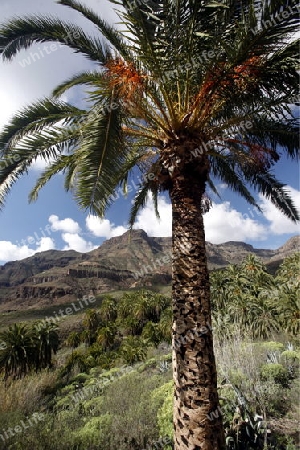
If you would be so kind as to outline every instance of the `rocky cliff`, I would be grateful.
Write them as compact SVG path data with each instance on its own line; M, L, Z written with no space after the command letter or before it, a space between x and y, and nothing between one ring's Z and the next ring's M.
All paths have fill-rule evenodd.
M142 230L134 230L131 234L127 232L121 236L112 238L106 241L98 248L89 253L83 254L73 251L60 251L52 250L40 253L20 261L10 262L0 267L0 310L19 309L44 305L62 303L90 294L96 295L107 291L155 285L171 284L171 238L150 237ZM209 267L211 270L223 267L229 264L239 264L248 254L253 253L263 261L273 273L285 257L290 255L300 250L300 236L295 236L278 249L274 250L262 249L255 249L251 245L241 242L227 242L223 244L215 245L208 242L206 246Z

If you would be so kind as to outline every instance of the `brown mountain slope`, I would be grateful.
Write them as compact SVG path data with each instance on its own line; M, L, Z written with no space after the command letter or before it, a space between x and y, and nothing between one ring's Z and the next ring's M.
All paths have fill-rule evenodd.
M83 254L73 251L60 251L52 250L40 253L20 261L10 262L0 267L0 310L32 308L69 302L86 295L97 295L103 292L119 289L127 289L146 286L171 284L171 238L150 237L142 230L134 230L131 235L127 232L121 236L112 238L106 241L98 248L89 253ZM227 242L223 244L215 245L207 242L207 252L209 268L214 269L220 268L230 264L239 264L248 254L253 253L259 257L271 271L275 271L284 258L300 250L300 236L295 236L277 250L254 249L251 245L241 242Z

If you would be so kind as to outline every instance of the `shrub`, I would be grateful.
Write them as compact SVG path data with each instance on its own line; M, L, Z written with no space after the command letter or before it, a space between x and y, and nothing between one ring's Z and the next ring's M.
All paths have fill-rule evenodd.
M156 407L160 405L157 414L158 425L160 436L167 436L172 439L173 437L173 382L172 380L157 388L152 394L152 401L156 406Z
M261 376L263 380L272 380L276 383L282 385L280 386L287 387L288 385L288 371L283 365L275 363L270 363L268 364L264 364L261 368Z
M268 351L275 352L282 352L284 349L284 345L281 343L273 341L269 341L271 342L266 342L262 343L262 347Z

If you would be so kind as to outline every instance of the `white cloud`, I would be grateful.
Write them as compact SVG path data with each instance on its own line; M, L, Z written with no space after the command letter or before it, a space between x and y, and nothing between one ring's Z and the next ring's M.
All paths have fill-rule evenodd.
M249 209L249 213L242 213L231 206L230 202L226 202L219 204L214 203L210 211L204 215L204 220L206 240L215 244L219 244L228 241L246 241L253 240L262 241L267 239L272 235L300 233L299 225L294 223L288 219L268 200L260 196L263 214L259 213L255 210ZM164 197L160 196L158 203L161 221L156 218L154 211L153 203L148 199L146 206L138 215L134 229L143 228L150 236L171 236L172 211L171 206ZM296 207L300 210L300 192L288 186ZM271 224L263 223L261 219L267 219Z
M269 228L270 234L280 235L285 234L299 233L300 231L299 224L294 223L289 219L282 213L272 204L270 200L266 199L263 195L259 195L261 202L260 207L262 208L264 216L270 223ZM293 200L296 207L299 212L300 210L300 192L293 188L287 185L287 190L290 191L290 195Z
M128 230L123 226L116 226L107 219L100 219L96 216L92 215L88 215L86 219L86 225L88 230L92 232L94 236L99 237L103 237L107 239L124 234Z
M26 245L13 244L12 242L8 241L0 241L0 261L11 261L20 260L31 256L38 252L46 251L47 250L54 249L55 247L54 241L49 237L42 237L40 241L36 243L38 244L35 250Z
M55 244L52 238L48 237L42 237L40 241L38 242L38 246L35 252L40 252L53 249L55 248Z
M166 236L171 236L172 232L172 209L171 204L167 202L164 196L160 196L158 199L158 209L160 216L160 220L156 217L152 200L148 198L146 205L140 213L138 214L136 222L134 226L135 229L142 229L147 232L148 235L153 236L165 237Z
M62 249L65 250L75 250L83 253L88 252L98 247L96 245L95 247L92 243L85 240L80 236L76 233L62 233L62 239L69 245L67 245Z
M78 223L72 219L71 218L67 218L59 221L59 217L55 215L51 215L48 220L51 224L51 227L52 231L62 231L68 233L79 233L81 230Z
M230 206L230 202L225 202L220 204L214 204L210 211L204 215L204 219L206 240L214 244L218 244L229 241L265 240L268 234L267 228L256 220L250 218L248 214L243 214Z

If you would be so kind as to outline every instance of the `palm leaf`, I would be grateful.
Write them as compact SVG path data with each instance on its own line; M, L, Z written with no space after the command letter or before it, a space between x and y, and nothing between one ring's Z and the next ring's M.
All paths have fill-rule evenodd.
M27 135L29 135L35 132L39 132L46 128L59 123L63 126L70 125L82 116L83 111L69 104L62 102L46 98L26 107L14 115L9 124L5 126L0 136L0 155L5 153L14 146L15 146L17 142Z
M101 62L106 62L106 57L102 43L97 39L87 36L81 28L75 25L66 23L56 18L48 17L30 16L23 19L14 19L10 21L5 25L0 28L0 52L5 59L11 60L16 54L20 50L29 48L34 43L51 41L58 42L71 48L76 52L83 54L92 61Z

